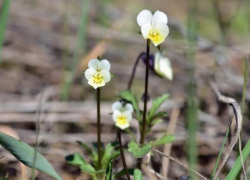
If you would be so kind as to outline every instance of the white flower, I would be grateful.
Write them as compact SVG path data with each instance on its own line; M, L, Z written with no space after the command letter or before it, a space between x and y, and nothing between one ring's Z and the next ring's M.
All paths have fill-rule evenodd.
M163 54L158 52L158 53L155 54L154 67L156 73L161 76L170 79L168 80L172 80L173 78L173 72L171 64L171 61L167 58L163 56Z
M166 14L160 11L156 11L153 16L152 13L148 10L144 10L140 12L137 17L137 22L141 28L141 32L145 40L146 39L150 39L153 43L156 47L157 46L163 42L168 35L169 33L169 28L167 24L168 20L168 18Z
M133 108L132 104L127 103L124 107L121 102L117 101L118 102L113 103L112 107L113 115L113 120L116 124L116 126L123 130L129 127L131 125L129 124L132 118Z
M111 66L108 60L101 60L101 61L97 59L91 59L88 64L88 68L89 67L85 72L85 76L88 81L89 86L90 85L96 89L99 87L105 86L106 83L110 81L111 77L110 70L110 66Z

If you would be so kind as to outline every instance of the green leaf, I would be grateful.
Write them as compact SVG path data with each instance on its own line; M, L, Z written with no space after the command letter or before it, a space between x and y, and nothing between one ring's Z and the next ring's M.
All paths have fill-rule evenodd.
M20 140L14 138L10 136L0 133L0 144L8 151L14 156L21 162L27 166L31 168L34 168L49 175L54 178L58 180L62 180L63 179L59 176L51 165L39 152L35 151L32 147L25 143ZM33 162L33 161L35 153L36 153L36 159L35 166Z
M81 142L82 141L77 141L77 143L85 149L90 156L92 161L94 161L98 159L98 158L97 154L95 150L91 150L93 149L91 148L87 145Z
M106 171L106 175L105 180L112 180L112 167L113 163L111 160L109 163Z
M114 177L114 179L117 179L125 175L126 175L126 171L123 169L117 173ZM128 169L128 173L131 175L134 175L134 169Z
M130 141L128 145L129 148L128 149L129 152L133 154L133 156L135 156L137 158L141 158L145 155L150 152L152 146L150 145L152 144L146 144L141 147L134 141Z
M157 98L153 101L153 103L152 107L149 112L149 116L148 119L150 120L151 118L160 107L164 102L166 100L170 97L169 96L168 94L163 94L163 95Z
M76 153L74 154L72 154L65 157L65 160L70 164L80 166L85 163L86 163L86 162L80 154Z
M104 151L104 153L102 157L102 167L106 168L107 167L109 162L111 161L109 160L112 160L116 158L120 155L120 151L115 150L115 148L116 148L118 144L117 142L112 142L114 143L108 143L105 148Z
M138 101L136 97L131 91L127 90L124 91L123 90L120 94L120 97L125 100L131 102L133 106L135 111L138 113L139 111Z
M151 125L153 126L158 124L164 121L162 119L158 119L154 121L153 121Z
M169 143L174 142L175 138L175 136L173 135L163 135L160 139L153 143L152 145L155 146L163 145Z
M239 155L236 161L231 169L229 173L225 179L226 180L234 180L236 178L242 167L241 157ZM248 157L249 159L250 151L250 139L249 139L242 152L242 156L243 160L244 163L247 159Z
M70 155L65 158L68 163L74 165L79 166L82 171L89 173L97 173L97 172L93 166L86 162L80 154L76 153L71 155Z
M151 117L150 117L149 121L151 122L155 120L156 119L160 118L165 117L167 116L167 112L163 111L161 111L156 113Z
M134 172L134 180L143 180L142 172L138 169L135 169Z

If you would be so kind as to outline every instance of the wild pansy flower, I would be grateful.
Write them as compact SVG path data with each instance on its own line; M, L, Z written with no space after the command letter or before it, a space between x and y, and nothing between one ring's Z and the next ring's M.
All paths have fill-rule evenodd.
M110 81L111 78L110 69L111 66L108 60L104 59L105 60L91 59L88 64L88 68L89 67L85 72L85 76L88 81L88 84L92 86L92 87L96 89L99 87L105 86L106 83Z
M131 125L129 124L132 119L133 107L130 103L128 103L125 105L119 101L113 103L112 107L113 115L112 114L113 120L116 124L116 126L123 130L129 127Z
M173 78L173 72L171 64L171 61L166 57L164 57L162 53L158 52L155 55L154 65L154 69L156 73L157 74L162 77L164 77L170 80L174 79Z
M153 16L152 13L148 10L144 10L140 12L137 17L137 22L138 24L141 28L141 32L145 40L146 39L150 39L155 46L157 46L163 42L168 35L169 33L169 28L167 24L168 20L168 18L166 14L160 11L156 11Z

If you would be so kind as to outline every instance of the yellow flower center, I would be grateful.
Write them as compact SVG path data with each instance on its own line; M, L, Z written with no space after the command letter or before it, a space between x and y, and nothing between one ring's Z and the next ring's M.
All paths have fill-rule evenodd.
M93 77L93 82L96 84L100 84L104 81L104 77L100 75L99 71L98 73L94 74Z
M163 42L164 40L163 36L162 36L158 30L150 30L149 33L149 39L155 43Z
M120 116L118 116L117 119L117 124L122 125L128 124L127 123L127 117L122 115Z

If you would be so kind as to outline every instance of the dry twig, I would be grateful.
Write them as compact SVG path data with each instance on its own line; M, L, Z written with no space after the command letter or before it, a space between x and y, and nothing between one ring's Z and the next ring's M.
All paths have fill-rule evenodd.
M216 85L213 81L210 81L210 84L212 88L216 94L219 100L220 101L228 104L231 106L232 106L235 117L236 122L237 126L237 130L235 135L234 136L225 153L224 159L222 161L212 180L216 180L225 164L235 145L238 139L239 139L239 149L242 162L243 172L244 170L245 179L247 180L247 178L246 174L242 157L241 143L240 138L240 134L242 127L242 114L241 109L238 103L233 98L229 97L227 97L221 94Z
M160 151L156 149L153 150L153 151L164 157L168 158L173 161L182 166L188 170L193 172L200 177L206 180L208 179L202 175L198 172L194 170L189 168L188 165L187 165L175 158L165 154Z

